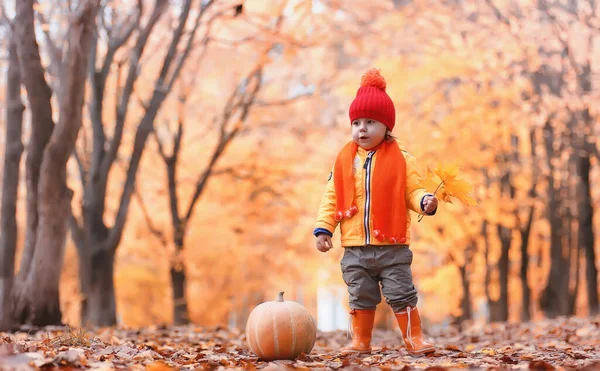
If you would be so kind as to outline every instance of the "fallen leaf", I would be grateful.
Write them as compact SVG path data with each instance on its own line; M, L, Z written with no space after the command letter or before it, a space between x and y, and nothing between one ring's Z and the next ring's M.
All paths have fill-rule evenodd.
M485 354L493 356L497 354L496 350L489 348L484 348L480 350L480 352Z
M555 367L544 361L541 361L537 360L539 361L534 361L530 362L529 367L530 370L553 370L556 368Z
M518 360L507 355L505 355L499 358L501 359L498 359L504 363L509 364L518 364L519 362Z
M469 344L465 347L465 351L468 352L472 352L477 346L474 344Z
M579 337L585 337L589 335L595 331L597 331L597 326L591 325L590 326L586 326L578 329L575 331L575 334Z
M461 349L459 347L453 344L448 344L450 345L446 345L445 348L446 350L459 351L460 353Z
M169 366L162 362L157 362L147 366L146 369L148 371L175 371L176 369Z

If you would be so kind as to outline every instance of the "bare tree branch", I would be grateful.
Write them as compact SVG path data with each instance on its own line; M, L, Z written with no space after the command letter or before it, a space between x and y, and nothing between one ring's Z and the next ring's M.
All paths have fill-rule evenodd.
M107 55L101 69L101 76L106 79L116 51L130 38L134 31L134 30L138 28L143 12L143 0L137 0L137 12L132 16L133 20L128 17L122 24L118 26L119 29L125 26L125 30L122 35L113 37L111 32L111 37L108 42L108 48Z
M139 123L135 138L124 187L114 224L110 231L109 246L116 247L118 241L120 240L127 217L127 213L141 158L148 136L152 133L155 119L161 106L169 92L170 84L165 86L165 82L172 64L177 54L177 48L184 30L184 26L189 16L191 4L191 0L183 5L178 25L173 32L172 38L159 75L155 83L153 93L149 105L149 109ZM111 150L107 156L106 163L108 169L113 160L122 136L122 122L118 122L119 136L115 135L111 144ZM186 49L179 55L187 58L194 38L197 24L194 30L190 35ZM176 79L185 60L180 58L171 74L172 82ZM214 2L212 1L201 3L201 14ZM124 95L131 95L126 84ZM121 110L119 119L124 120L124 110Z
M134 194L142 211L145 220L149 230L157 238L158 238L162 245L167 245L167 240L163 232L157 228L154 224L141 195L135 186Z
M113 37L111 30L106 28L109 35L108 46L100 72L96 68L96 61L98 34L95 35L91 50L90 71L90 80L92 95L90 110L90 117L92 122L93 134L93 157L90 172L96 176L101 168L101 163L104 157L105 151L105 143L106 139L103 127L103 111L104 95L106 83L115 54L119 48L123 46L131 36L134 30L138 28L143 10L143 2L138 0L137 9L134 20L129 23L129 16L118 29L125 28L123 35ZM145 29L141 31L143 35L149 32L158 18L159 14L155 14L163 8L156 2L154 11ZM105 17L100 17L102 21ZM120 70L121 65L119 65L119 74Z
M158 150L159 148L159 153L163 161L167 162L169 161L169 157L166 154L164 147L163 141L155 130L153 130L154 137L157 144Z
M38 20L42 26L42 28L45 38L46 43L48 47L51 63L51 71L56 77L60 76L58 74L61 68L63 55L62 54L62 50L59 48L57 46L50 34L50 28L48 22L45 17L40 11L36 12Z
M183 126L184 128L183 123L184 121L182 115L180 115L178 121L178 126L176 134L175 133L174 138L173 153L171 157L175 159L178 157L181 149L181 144L183 136L184 131Z
M134 95L138 103L144 110L144 111L148 111L149 109L149 104L143 100L137 92L134 92Z
M181 12L180 11L179 22L173 32L172 41L170 44L156 83L155 89L164 89L165 96L168 91L166 80L170 67L176 55L178 45L181 38L189 16L192 0L186 0L183 4ZM200 14L198 14L197 22L199 21ZM198 23L195 26L195 30Z
M141 32L136 44L132 51L131 56L128 73L122 93L120 97L117 112L116 122L113 137L110 143L108 151L101 164L101 173L103 179L107 179L111 166L115 159L122 140L124 126L131 95L133 91L134 84L137 79L139 71L138 61L142 55L148 39L153 29L164 12L164 9L167 5L167 0L156 0L152 14L146 26Z
M511 23L509 18L504 15L495 4L493 0L484 0L486 4L490 7L492 11L498 20L505 24L505 25L510 26Z
M75 148L73 152L73 156L75 159L78 166L80 178L81 178L81 184L85 184L86 178L87 180L87 175L86 168L76 148Z
M570 47L569 42L566 38L568 34L567 30L564 27L557 19L555 15L550 12L550 8L546 0L539 0L539 4L541 4L544 12L549 18L551 22L553 33L556 38L561 44L563 48L566 52L566 55L573 69L577 74L581 74L581 66L577 62L574 57Z
M578 2L575 2L569 5L573 5L575 6L570 6L560 1L555 1L550 4L546 1L544 1L544 6L548 9L553 8L558 9L570 16L577 22L583 22L589 29L597 31L600 30L600 25L597 21L597 19L595 23L594 21L597 16L597 6L595 0L589 0L588 2L590 9L590 13L584 14L583 10L579 9Z
M195 191L191 198L184 219L184 223L190 219L194 208L208 181L217 162L231 141L239 131L241 127L241 123L245 121L254 102L256 96L261 86L262 74L262 65L259 65L250 75L246 83L246 87L255 81L253 89L249 90L242 94L239 102L233 103L236 96L239 96L240 89L239 85L232 94L225 108L225 112L221 122L221 130L220 141L215 149L207 167L198 179ZM226 127L228 122L233 115L239 108L241 110L240 117L232 129L227 134Z
M92 40L92 44L90 50L90 57L88 69L91 94L90 102L88 105L88 115L89 113L92 129L92 159L89 170L92 175L97 174L104 151L105 137L102 114L103 108L103 97L104 85L100 83L96 68L97 51L98 41L98 34L95 33Z
M180 213L179 212L179 207L177 191L177 165L181 147L181 141L183 133L183 123L184 119L181 113L184 102L180 102L180 115L178 118L178 131L174 138L174 141L172 155L168 158L166 163L167 167L169 203L174 231L174 239L177 240L182 238L182 232L183 232Z
M139 205L142 212L148 228L153 235L160 241L162 245L167 245L167 241L165 235L161 230L156 227L148 210L141 194L136 186L133 191L133 195L136 199ZM123 171L127 171L126 170L125 164L120 161L115 162L120 166Z
M204 4L201 1L201 7L196 17L194 25L189 37L185 48L183 53L181 54L172 74L169 82L167 82L167 92L171 90L174 83L176 79L179 75L180 71L190 52L192 48L195 35L200 24L201 17L205 12L215 1L212 0ZM203 44L204 48L202 54L203 55L206 50L206 45L208 41L208 35L210 31L210 27L215 19L223 13L217 13L207 21L208 29L205 36ZM161 70L161 76L166 79L166 72L164 77ZM168 70L168 64L167 67Z
M72 238L74 242L76 247L80 254L84 253L86 244L85 241L85 234L82 226L77 219L73 213L72 207L69 207L68 219L68 223Z

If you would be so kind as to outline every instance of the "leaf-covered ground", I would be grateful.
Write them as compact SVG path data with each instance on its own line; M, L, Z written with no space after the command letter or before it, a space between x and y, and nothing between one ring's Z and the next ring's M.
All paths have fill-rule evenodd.
M156 371L206 369L212 370L227 369L263 370L290 369L352 370L367 369L396 370L425 369L433 370L452 369L531 369L600 370L600 317L583 319L579 318L559 319L523 324L497 324L481 329L459 331L450 328L434 337L439 350L432 355L417 357L408 355L397 332L375 331L373 341L374 353L362 356L341 356L337 350L348 341L344 332L319 333L315 347L312 352L293 361L261 362L248 351L243 334L219 328L210 330L193 327L148 328L139 330L103 329L96 332L64 328L45 328L34 332L0 333L0 370L152 370Z

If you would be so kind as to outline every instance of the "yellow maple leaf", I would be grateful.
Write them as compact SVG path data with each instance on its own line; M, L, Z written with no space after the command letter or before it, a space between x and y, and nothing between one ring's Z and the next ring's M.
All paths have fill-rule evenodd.
M451 195L446 192L443 186L442 186L438 192L439 195L438 198L447 203L453 203L451 197Z
M438 167L432 171L445 183L449 181L453 180L458 176L459 170L458 166L454 164L455 165L450 165L447 167L445 167L438 163Z
M452 165L445 167L440 165L433 171L436 173L443 183L444 192L448 197L453 197L459 200L468 206L475 205L477 204L470 194L472 190L472 185L465 181L457 178L459 173L459 169L457 165Z
M476 205L477 203L470 194L473 188L472 185L465 181L457 178L459 174L459 167L456 165L450 165L446 167L439 164L437 168L433 170L428 169L427 175L422 184L423 187L429 191L432 186L432 182L437 184L433 192L444 202L452 203L452 197L456 198L468 206Z
M431 170L429 166L428 165L426 172L426 176L422 178L420 183L420 187L424 188L427 191L431 193L435 192L441 182L441 179Z
M428 166L425 177L420 180L420 186L430 193L436 195L440 199L448 203L453 203L450 197L444 189L442 181L436 172L434 171Z
M472 206L477 204L476 200L473 199L470 194L473 188L473 186L465 181L463 180L455 179L448 182L444 182L444 188L449 195L458 199L466 205L468 206Z

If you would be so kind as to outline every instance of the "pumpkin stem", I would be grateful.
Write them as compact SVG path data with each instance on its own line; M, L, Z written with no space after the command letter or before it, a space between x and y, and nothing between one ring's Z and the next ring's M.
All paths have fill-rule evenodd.
M282 290L281 293L280 291L276 300L278 302L282 302L284 301L283 296L284 292Z

